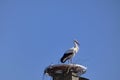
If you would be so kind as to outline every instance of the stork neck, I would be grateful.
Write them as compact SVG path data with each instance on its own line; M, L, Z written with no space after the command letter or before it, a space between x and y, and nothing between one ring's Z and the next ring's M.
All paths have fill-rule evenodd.
M74 43L74 47L76 48L80 48L79 47L77 43Z

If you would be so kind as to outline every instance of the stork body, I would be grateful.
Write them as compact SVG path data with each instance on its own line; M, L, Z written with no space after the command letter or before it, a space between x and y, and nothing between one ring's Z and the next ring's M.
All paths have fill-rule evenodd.
M63 63L65 63L68 59L68 63L69 62L73 63L72 62L73 55L74 57L77 52L78 52L79 48L79 44L78 41L74 40L74 47L71 48L65 52L60 61Z

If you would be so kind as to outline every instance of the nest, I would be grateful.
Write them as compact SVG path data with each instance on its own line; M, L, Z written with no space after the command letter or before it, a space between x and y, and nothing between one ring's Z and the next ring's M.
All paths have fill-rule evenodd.
M73 72L77 74L77 75L81 75L85 73L87 68L81 65L77 64L58 64L56 65L51 65L47 67L44 71L44 73L49 75L50 76L54 76L56 74L68 74L69 72Z

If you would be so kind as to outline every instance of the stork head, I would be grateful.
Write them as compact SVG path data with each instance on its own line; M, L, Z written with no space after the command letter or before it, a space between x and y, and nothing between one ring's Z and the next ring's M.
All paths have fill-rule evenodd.
M76 40L74 40L74 44L75 43L78 45L80 45L78 41Z

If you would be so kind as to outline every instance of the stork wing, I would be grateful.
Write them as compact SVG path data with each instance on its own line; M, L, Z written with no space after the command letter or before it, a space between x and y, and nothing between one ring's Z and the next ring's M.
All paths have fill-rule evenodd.
M67 60L71 58L74 54L73 52L75 51L71 48L72 49L67 50L64 54L61 59L62 64L63 63Z

